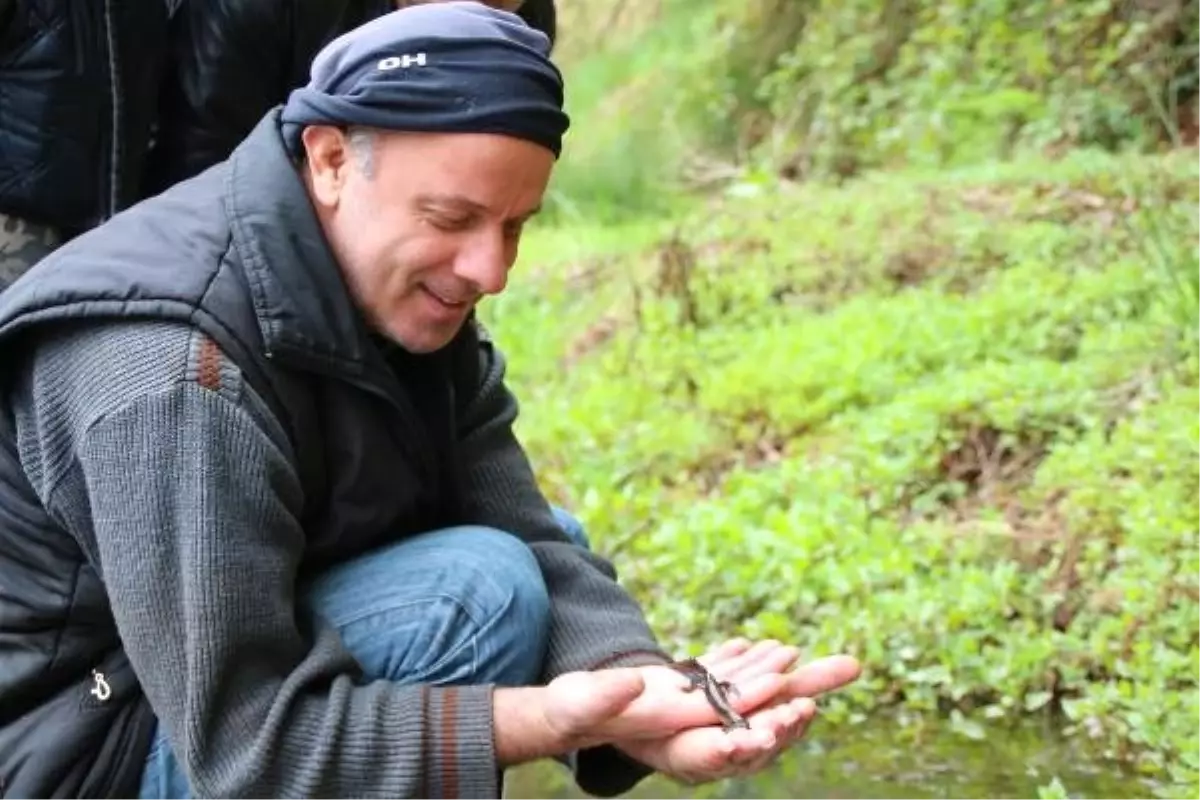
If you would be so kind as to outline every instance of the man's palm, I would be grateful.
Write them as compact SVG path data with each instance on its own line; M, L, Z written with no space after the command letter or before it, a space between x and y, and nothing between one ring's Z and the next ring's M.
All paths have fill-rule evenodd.
M767 767L777 756L802 737L816 714L816 706L811 698L850 683L858 677L861 668L855 659L842 656L822 659L790 671L799 651L770 642L762 642L753 646L740 641L724 644L700 659L719 680L733 681L743 689L731 700L735 708L748 717L751 729L724 731L714 726L691 728L658 740L630 740L617 744L630 756L673 778L689 783L705 782L737 774L749 774Z
M571 673L559 677L547 686L546 724L580 748L612 742L634 758L675 778L690 782L716 779L735 772L757 770L803 734L816 711L810 698L840 687L858 678L859 664L849 657L825 658L791 671L799 651L773 642L750 643L737 641L724 644L699 659L720 680L733 682L737 689L730 699L735 708L750 718L750 730L722 731L719 718L701 690L686 691L690 681L666 665Z

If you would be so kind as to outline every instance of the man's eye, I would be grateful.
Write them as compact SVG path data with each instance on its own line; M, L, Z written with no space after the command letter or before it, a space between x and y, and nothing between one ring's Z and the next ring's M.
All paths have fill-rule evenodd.
M437 215L428 218L430 223L435 227L441 230L448 231L460 231L466 229L470 224L472 220L468 217L458 217Z

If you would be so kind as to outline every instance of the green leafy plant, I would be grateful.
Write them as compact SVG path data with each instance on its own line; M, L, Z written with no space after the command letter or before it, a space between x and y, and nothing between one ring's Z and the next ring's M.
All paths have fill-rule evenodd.
M863 659L867 672L857 685L823 701L823 718L837 727L889 710L944 720L966 743L1009 720L1043 718L1096 754L1146 778L1141 791L1171 796L1196 790L1200 437L1196 349L1180 346L1176 291L1146 252L1197 241L1198 168L1191 153L1118 156L1080 150L1060 158L864 177L842 186L774 184L652 224L533 229L521 278L483 315L510 358L511 382L524 403L518 426L549 495L581 516L598 547L615 558L623 581L645 602L667 646L685 653L735 633L798 642L812 656L848 650ZM1025 791L1060 792L1048 777Z

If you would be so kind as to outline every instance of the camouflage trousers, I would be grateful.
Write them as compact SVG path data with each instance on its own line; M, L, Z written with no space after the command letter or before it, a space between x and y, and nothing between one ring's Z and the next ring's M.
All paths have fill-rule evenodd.
M62 238L53 227L31 223L20 218L0 213L0 292L18 277L61 244Z

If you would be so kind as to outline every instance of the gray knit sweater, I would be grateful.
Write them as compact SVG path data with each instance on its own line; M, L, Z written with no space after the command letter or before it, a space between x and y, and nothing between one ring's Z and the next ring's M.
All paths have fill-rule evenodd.
M332 627L306 631L298 624L293 587L306 544L299 521L303 497L280 426L231 361L198 331L171 322L124 322L62 330L38 340L17 388L14 405L20 460L44 505L99 565L123 645L197 796L441 796L496 797L499 793L490 686L431 687L357 682L355 664ZM572 669L662 661L661 654L636 605L617 585L609 563L574 546L532 542L554 604L545 680ZM592 791L621 790L646 772L607 747L571 759ZM495 502L520 504L533 482L499 478Z

